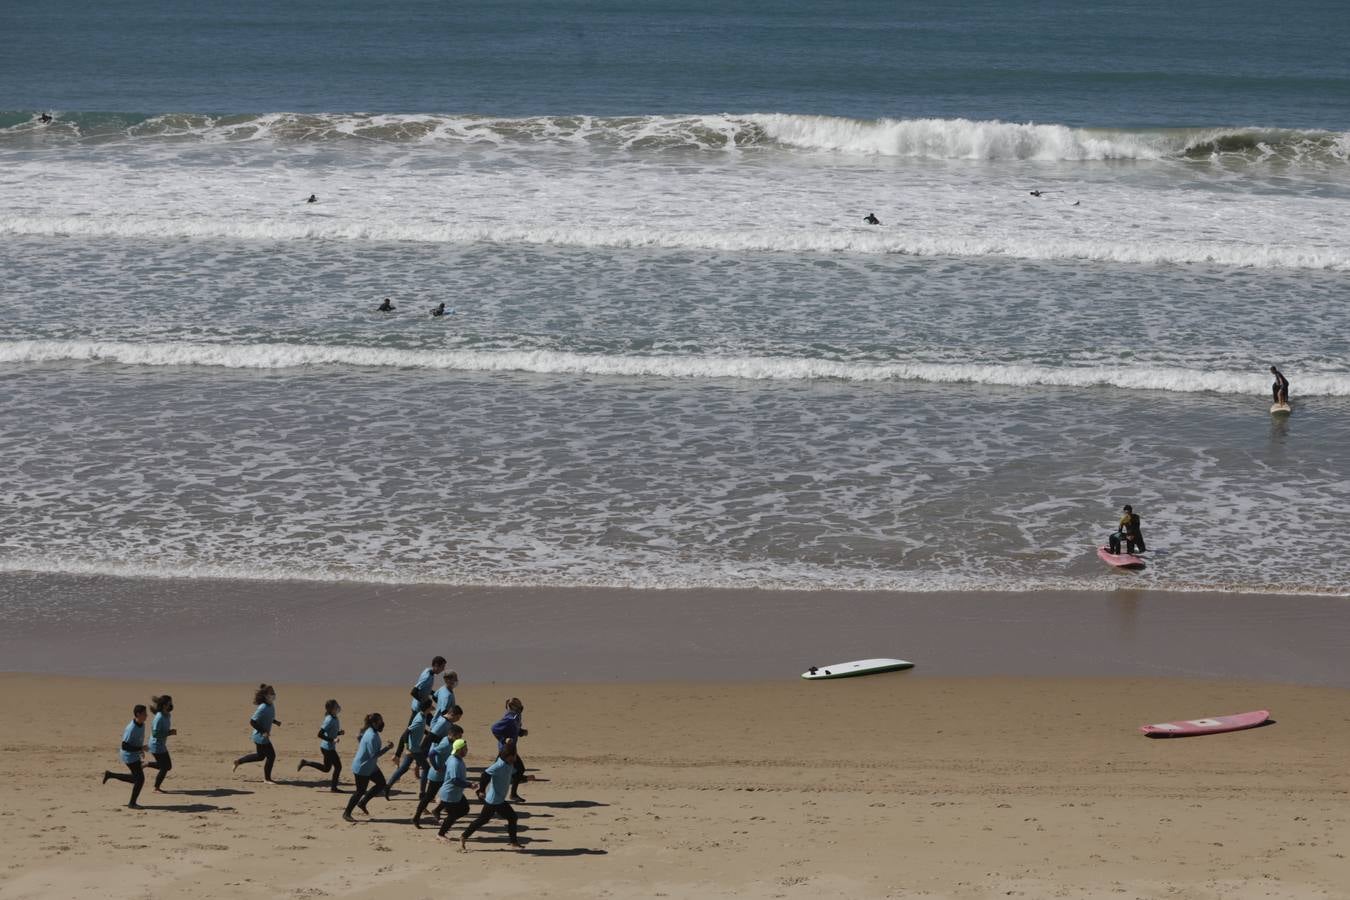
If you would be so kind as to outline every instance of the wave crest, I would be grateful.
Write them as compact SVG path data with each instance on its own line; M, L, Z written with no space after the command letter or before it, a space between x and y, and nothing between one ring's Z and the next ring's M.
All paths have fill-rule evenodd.
M1178 129L1077 128L1064 125L957 119L868 119L790 114L601 116L569 115L514 118L466 115L326 113L310 114L277 112L257 115L86 113L61 114L49 125L40 124L34 112L0 112L0 146L17 143L240 143L266 141L289 144L475 145L518 149L549 146L604 147L638 151L712 151L773 150L846 153L936 159L1081 161L1102 160L1212 159L1277 160L1293 164L1327 165L1350 162L1350 132L1249 127Z
M239 369L278 369L316 367L383 368L686 379L733 379L763 381L808 381L968 383L1010 387L1039 386L1078 388L1111 387L1130 390L1154 390L1188 393L1265 394L1267 377L1264 373L1186 369L1181 367L1063 366L953 362L859 362L800 357L730 356L638 356L591 354L546 350L430 350L280 343L238 344L219 343L27 340L0 342L0 364L26 364L68 361L107 362L138 366L194 366ZM1299 396L1350 396L1350 374L1309 374L1298 379Z

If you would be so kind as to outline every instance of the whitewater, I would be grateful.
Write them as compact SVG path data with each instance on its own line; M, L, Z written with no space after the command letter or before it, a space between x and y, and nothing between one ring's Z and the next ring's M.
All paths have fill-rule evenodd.
M7 398L0 434L0 571L419 583L1005 590L1135 587L1347 593L1350 569L1335 537L1349 529L1350 273L1350 133L1331 127L1260 124L1125 126L952 116L853 116L790 112L495 115L453 113L82 111L57 108L49 125L28 108L0 115L0 375ZM1143 574L1106 573L1092 554L1127 501L1141 512L1155 557ZM1292 380L1295 414L1270 419L1270 365Z

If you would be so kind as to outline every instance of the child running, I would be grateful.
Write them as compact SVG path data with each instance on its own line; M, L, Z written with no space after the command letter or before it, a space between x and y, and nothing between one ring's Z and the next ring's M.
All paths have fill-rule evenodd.
M144 785L145 777L143 771L143 755L145 751L145 725L148 714L146 705L138 704L133 707L133 717L124 730L121 741L120 758L130 771L129 775L105 770L103 777L104 785L110 778L132 784L132 791L128 808L139 809L138 798Z
M255 693L254 702L257 706L250 722L252 729L251 739L257 748L255 752L238 758L233 764L235 770L241 764L262 761L264 765L264 783L277 784L272 778L272 772L276 757L275 750L270 740L271 729L282 725L282 721L275 719L275 690L271 685L261 684Z
M440 715L457 704L454 691L459 682L459 677L456 671L448 671L443 674L443 686L435 691L436 714Z
M463 728L451 722L448 726L448 733L431 746L427 753L429 766L428 774L423 784L417 808L413 818L414 826L420 828L421 817L433 799L438 796L445 776L448 761L452 755L453 742L463 736ZM433 818L438 818L441 810L438 806Z
M332 771L332 777L330 790L335 793L342 793L338 787L342 765L336 747L339 737L345 733L340 726L341 707L336 699L329 699L325 705L325 715L318 733L322 758L322 763L302 759L297 768L297 773L308 766L325 773Z
M385 779L378 766L378 758L394 747L393 742L385 743L381 748L380 735L386 725L380 713L372 713L365 716L364 725L351 766L356 783L355 789L343 815L344 821L355 822L352 811L357 808L368 815L367 802L385 788Z
M533 777L526 778L525 766L518 753L518 740L529 732L523 727L523 703L519 698L513 697L506 700L504 716L491 726L492 735L497 738L499 751L509 742L515 747L514 760L514 773L511 781L509 801L514 802L524 802L524 798L519 795L518 787L521 782L527 780L534 781Z
M460 836L460 851L467 851L467 840L473 833L486 824L496 815L501 815L507 822L509 847L519 850L524 848L517 839L518 815L507 801L509 791L515 771L516 755L514 740L504 742L497 759L482 774L476 792L484 802L483 809Z
M444 810L445 817L438 831L438 838L449 842L448 832L455 823L469 812L469 802L464 796L464 789L470 786L464 761L468 751L468 746L466 740L458 739L452 744L452 752L439 793L440 805L437 810L437 816Z
M419 711L410 722L400 739L395 754L396 768L386 784L384 797L388 800L395 783L416 763L419 782L424 785L427 766L427 755L423 740L429 723L434 716L435 705L432 698L427 697L420 702ZM406 744L407 752L405 757L402 751Z
M158 770L152 790L162 794L161 786L167 774L173 767L167 744L168 738L177 734L176 729L172 728L171 714L173 709L172 697L168 695L152 696L151 710L155 713L151 728L149 749L154 757L154 762L147 763L145 767Z
M412 714L409 720L409 726L420 713L422 701L433 695L433 688L436 676L444 671L446 664L445 658L438 655L431 660L431 665L423 670L411 690L411 708ZM401 756L403 752L406 733L400 737L396 755Z

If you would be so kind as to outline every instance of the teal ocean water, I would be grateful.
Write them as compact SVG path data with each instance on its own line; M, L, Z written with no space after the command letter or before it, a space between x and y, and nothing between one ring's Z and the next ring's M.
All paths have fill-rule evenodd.
M1230 3L1217 10L1163 3L358 3L20 3L0 9L0 452L0 570L457 583L945 589L1125 586L1350 592L1339 536L1350 530L1350 238L1350 69L1343 60L1350 22L1335 3ZM1093 552L1126 501L1142 513L1156 557L1136 576L1103 571ZM1269 417L1271 363L1293 381L1294 415Z

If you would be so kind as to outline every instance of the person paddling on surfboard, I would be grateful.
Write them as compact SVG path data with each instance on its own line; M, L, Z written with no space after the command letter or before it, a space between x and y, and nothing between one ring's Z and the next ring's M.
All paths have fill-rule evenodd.
M1118 530L1109 536L1109 549L1112 554L1119 554L1122 540L1126 541L1126 546L1128 554L1135 554L1145 552L1146 546L1142 536L1140 516L1134 513L1131 505L1125 504L1122 510L1123 514L1118 524Z
M1277 368L1272 365L1269 371L1275 376L1275 380L1272 385L1273 401L1276 404L1283 404L1288 405L1289 401L1289 382Z
M879 225L881 224L880 220L876 217L874 213L869 213L863 220L866 224L873 225Z

